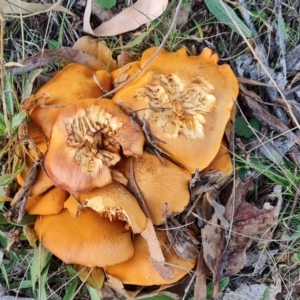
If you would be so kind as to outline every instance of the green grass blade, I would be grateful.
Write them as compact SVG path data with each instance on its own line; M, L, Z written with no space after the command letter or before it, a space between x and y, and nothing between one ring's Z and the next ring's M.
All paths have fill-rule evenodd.
M72 300L74 298L76 291L78 283L77 279L76 281L75 279L70 285L68 288L66 293L64 297L63 296L63 300Z
M6 283L7 289L10 289L10 286L7 273L6 270L5 266L3 263L0 265L0 269L3 277Z
M4 116L0 111L0 136L4 136L7 132L5 120Z
M22 100L26 99L27 98L32 94L33 90L33 86L34 82L39 75L43 72L43 69L41 68L36 70L31 73L26 81L26 83L23 89L22 94Z
M239 30L237 29L235 25L231 20L232 19L234 20L237 25L246 37L248 38L252 36L252 32L245 24L237 15L235 12L228 4L224 3L224 5L229 13L230 13L230 18L227 14L227 13L221 4L219 0L204 0L205 3L210 12L222 23L226 24L228 26L235 32L239 34L240 34Z
M101 299L97 290L87 285L87 288L90 296L90 300L101 300Z
M32 287L35 287L36 283L37 282L39 278L41 278L43 270L44 270L50 260L51 256L51 253L42 246L40 246L34 250L34 255L31 267L31 277Z

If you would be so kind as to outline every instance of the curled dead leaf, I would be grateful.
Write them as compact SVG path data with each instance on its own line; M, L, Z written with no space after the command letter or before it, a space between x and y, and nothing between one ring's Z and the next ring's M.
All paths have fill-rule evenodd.
M246 194L253 188L253 183L252 178L248 178L244 184L240 179L236 179L236 184L230 197L226 205L224 216L227 221L231 223L231 230L227 231L222 227L218 225L218 219L217 214L214 214L211 219L202 230L202 238L204 258L207 265L213 273L215 290L214 290L215 297L218 292L218 285L221 277L227 275L231 276L239 272L246 265L246 251L251 245L255 241L262 239L268 241L270 237L270 228L277 223L276 213L279 208L261 209L257 208L245 201Z
M90 34L98 36L112 36L124 33L136 29L142 25L146 24L150 22L160 16L165 10L167 8L168 2L167 0L139 0L131 6L121 11L120 13L109 20L101 24L100 26L93 30L90 25L90 18L92 7L92 0L88 0L84 16L84 31Z

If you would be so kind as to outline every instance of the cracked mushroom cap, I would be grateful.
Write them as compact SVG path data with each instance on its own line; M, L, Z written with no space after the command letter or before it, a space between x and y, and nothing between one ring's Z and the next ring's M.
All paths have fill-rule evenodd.
M112 182L111 168L121 159L120 154L139 156L143 153L144 136L139 125L133 122L113 101L106 99L97 100L92 98L84 100L68 106L60 110L60 114L53 127L49 146L45 156L44 164L45 170L56 186L66 190L71 194L83 193L97 187L102 187Z
M105 217L111 220L119 220L127 222L127 223L135 234L140 233L146 228L147 223L147 219L134 196L119 183L115 181L101 188L97 188L83 194L71 195L65 205L65 206L72 215L77 215L81 209L90 208L97 212L101 217Z
M44 247L67 264L77 264L88 267L102 267L116 264L127 260L131 258L134 251L131 239L131 232L125 230L126 223L121 221L111 221L105 218L101 218L97 213L90 209L86 209L81 211L77 218L73 218L66 209L59 214L46 216L41 216L37 218L34 228L37 235L40 241Z
M45 135L49 138L51 133L52 128L55 121L60 112L60 108L72 103L79 101L86 98L96 98L101 96L111 89L111 84L110 75L107 71L102 70L95 72L88 67L80 64L73 63L66 66L38 90L35 94L31 96L24 102L24 106L32 120L44 131Z
M166 266L170 267L175 275L173 279L166 281L160 276L151 263L150 258L150 254L147 243L140 235L136 235L133 242L134 248L134 254L132 258L126 262L105 268L107 274L111 275L121 280L123 284L131 284L145 286L168 284L175 283L188 273L189 271L193 269L196 264L196 260L185 261L176 254L167 238L166 233L162 231L156 231L157 236L166 262Z
M141 157L135 159L133 166L133 170L135 181L139 190L141 193L152 221L154 225L158 225L164 222L165 203L168 203L167 211L168 215L175 215L181 213L188 204L190 199L189 186L189 182L191 179L191 173L174 164L166 159L163 159L164 165L157 156L151 154L145 151ZM124 159L115 167L120 171L130 180L130 159Z
M196 168L200 169L206 168L218 152L227 122L238 93L238 82L229 65L218 65L218 56L206 47L199 56L188 56L184 48L172 53L162 49L146 68L131 82L115 94L113 99L117 104L120 100L133 110L137 110L140 118L145 117L154 136L165 142L158 144L162 149L169 153L174 160L179 162L189 171L193 173ZM144 66L158 48L154 47L144 51L140 61L140 68ZM121 72L125 72L126 64L121 70L117 70L112 73L112 77L115 81Z

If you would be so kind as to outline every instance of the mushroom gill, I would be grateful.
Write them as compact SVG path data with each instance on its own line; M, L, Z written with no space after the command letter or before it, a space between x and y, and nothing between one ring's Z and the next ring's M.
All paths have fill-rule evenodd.
M61 70L51 79L45 84L33 95L24 101L23 105L32 120L40 127L49 139L54 122L60 113L60 109L63 107L86 98L99 97L103 95L111 89L111 76L106 70L100 70L96 72L86 66L74 63L68 65Z
M65 206L73 216L79 215L78 214L82 208L90 208L97 212L99 216L107 218L112 221L117 220L125 221L135 234L140 233L146 228L147 219L133 195L128 190L119 183L115 181L101 188L97 188L87 192L87 193L75 195L71 195L65 204Z
M91 98L76 103L61 109L59 116L53 127L49 146L45 156L45 168L48 175L53 181L56 186L66 190L71 194L82 193L94 188L104 186L108 184L112 181L111 168L121 159L120 154L138 156L143 153L144 136L140 127L135 123L124 113L120 109L115 103L107 99L103 99L99 100Z
M238 93L238 85L236 77L228 65L218 65L218 56L209 49L204 49L200 56L188 56L184 48L172 53L162 49L149 65L145 66L157 49L153 47L144 52L139 62L139 66L143 69L135 79L130 82L116 93L113 98L116 103L120 101L136 112L140 118L145 118L149 125L152 134L164 142L159 144L162 149L170 154L172 158L180 163L189 171L193 173L196 168L200 169L206 168L218 152L227 122ZM111 73L113 79L117 84L121 73L131 76L132 70L127 65Z

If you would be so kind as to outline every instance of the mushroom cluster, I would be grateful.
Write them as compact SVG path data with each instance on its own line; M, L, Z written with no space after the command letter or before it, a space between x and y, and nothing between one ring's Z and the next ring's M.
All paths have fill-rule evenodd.
M233 167L217 161L231 159L224 147L223 135L238 91L237 81L229 65L218 65L218 56L208 49L204 49L200 56L188 56L185 49L172 53L163 50L147 65L149 59L158 48L153 47L145 51L140 60L110 72L103 70L94 71L88 67L74 63L67 65L33 95L27 99L24 105L32 122L28 126L28 135L36 147L28 149L25 157L26 168L17 178L20 185L24 184L27 175L36 160L40 160L42 164L30 189L26 209L27 213L37 215L34 229L42 245L67 264L76 264L88 267L103 267L106 273L117 277L125 284L149 285L164 284L176 282L195 266L195 259L186 261L178 256L164 233L157 230L156 234L166 262L170 263L174 276L169 281L161 277L150 261L149 246L141 234L145 230L150 218L154 225L164 224L167 203L167 213L171 215L181 214L190 201L189 183L195 170L217 169L229 175ZM171 161L151 154L144 149L145 135L139 123L124 111L124 105L148 123L151 134L161 141L158 146L171 157ZM140 68L140 74L117 92L112 99L101 98L114 87L130 78ZM144 201L145 208L141 208L130 187L131 174Z

